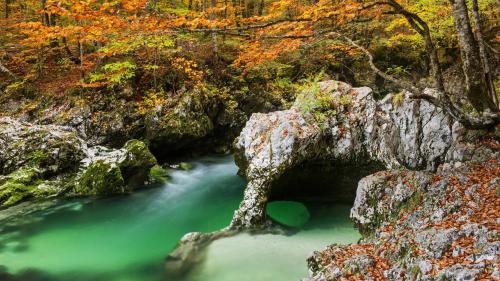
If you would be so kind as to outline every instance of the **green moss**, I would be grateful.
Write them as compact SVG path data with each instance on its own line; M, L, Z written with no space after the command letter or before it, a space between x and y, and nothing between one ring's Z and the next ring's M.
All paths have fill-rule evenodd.
M122 167L135 167L139 166L150 167L156 165L157 161L153 154L150 151L145 143L141 141L137 140L130 140L124 145L124 149L126 149L129 155L128 154L127 160L123 162Z
M75 192L79 195L93 195L116 194L125 192L125 183L121 171L119 167L105 162L101 160L99 160L89 166L85 172L79 177L78 182L75 188Z
M404 101L404 93L402 92L399 93L392 96L392 102L394 106L400 106Z
M182 163L179 163L179 168L182 170L186 170L184 171L191 170L193 167L194 166L190 163L184 162L180 162Z
M159 165L154 165L150 170L149 177L151 182L154 183L163 183L168 182L170 178L167 170L163 168Z
M403 209L409 211L411 211L417 208L417 207L422 201L423 197L423 193L421 190L417 190L406 202L402 203L399 207L399 209Z
M47 157L43 150L36 150L32 152L27 156L28 160L27 162L30 167L36 167L40 165Z
M24 167L17 170L6 176L2 177L0 188L0 205L4 206L8 206L13 205L22 201L28 198L34 197L38 197L38 186L44 182L40 177L40 174L38 170L34 168L28 168Z
M191 116L180 116L177 114L172 112L168 112L162 119L161 130L164 137L178 138L184 136L189 136L199 138L204 137L212 130L213 126L211 121L208 116L199 114L195 114Z

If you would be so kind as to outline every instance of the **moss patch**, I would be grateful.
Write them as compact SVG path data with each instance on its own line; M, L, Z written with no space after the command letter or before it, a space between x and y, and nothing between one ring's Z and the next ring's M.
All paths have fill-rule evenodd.
M149 176L150 180L149 181L154 184L159 184L163 183L168 182L170 178L167 170L163 168L159 165L154 165L150 170Z
M85 172L80 177L75 188L75 192L79 195L93 195L116 194L125 192L125 183L120 169L118 166L99 160L89 166Z
M180 162L182 163L179 163L179 167L180 169L185 171L190 170L194 167L193 166L191 163L184 162Z
M130 140L124 145L124 149L128 151L127 160L123 162L122 167L129 167L134 166L132 167L141 166L150 167L156 165L157 161L153 154L150 151L145 143L141 141L137 140Z
M38 186L45 182L40 178L40 172L35 168L28 168L24 167L17 170L6 176L0 177L0 206L8 206L13 205L31 197L36 197L41 194L38 190ZM50 192L54 193L57 192L55 189L51 189Z

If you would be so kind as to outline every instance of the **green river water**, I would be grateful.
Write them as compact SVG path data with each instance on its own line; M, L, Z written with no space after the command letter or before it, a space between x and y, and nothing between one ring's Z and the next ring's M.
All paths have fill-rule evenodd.
M171 174L173 180L161 187L145 190L126 196L98 199L83 199L59 202L27 212L25 208L12 208L0 212L0 280L4 271L16 276L17 280L36 281L148 281L165 280L163 265L164 258L184 234L195 231L210 232L227 226L242 197L245 181L236 175L237 169L231 157L207 157L193 161L194 167L191 171L176 171ZM305 259L312 250L320 249L331 243L352 243L360 237L348 219L349 206L307 205L307 221L296 234L288 236L276 235L255 235L243 234L218 240L208 247L205 260L184 277L177 277L177 281L218 281L233 280L264 281L299 280L307 275ZM299 216L298 221L304 220L304 214L286 210L286 205L277 206L275 213L286 221L294 221L293 216Z

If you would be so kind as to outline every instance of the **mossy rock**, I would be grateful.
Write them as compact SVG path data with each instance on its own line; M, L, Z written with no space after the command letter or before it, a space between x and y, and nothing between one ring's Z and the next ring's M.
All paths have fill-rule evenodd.
M153 184L159 184L168 182L170 178L169 175L168 170L165 169L159 165L155 165L150 169L149 178L149 182Z
M144 142L137 140L130 140L125 144L123 148L127 151L125 160L119 163L120 169L126 184L131 189L142 186L149 178L151 172L151 168L157 165L157 161Z
M127 157L125 161L120 164L121 167L138 167L140 166L151 167L157 164L157 161L153 154L150 151L145 143L136 139L128 141L123 147L127 152Z
M10 206L29 198L42 196L42 194L37 187L45 182L40 177L40 172L38 169L34 168L23 167L9 174L9 175L0 177L0 206ZM46 193L52 194L57 192L57 188L53 188Z
M99 160L90 165L87 169L79 178L74 192L79 195L97 195L116 194L123 193L126 191L124 179L120 168L116 165L105 162L101 160Z
M190 163L186 162L182 162L180 163L179 164L179 168L182 170L187 171L193 169L193 165Z

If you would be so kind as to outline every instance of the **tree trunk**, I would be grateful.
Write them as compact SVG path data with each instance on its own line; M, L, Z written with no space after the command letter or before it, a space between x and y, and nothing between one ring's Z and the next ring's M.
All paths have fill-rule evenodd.
M212 32L211 36L212 38L212 40L213 52L216 60L218 57L218 41L217 34L214 32ZM217 4L217 0L211 0L211 8L214 9L216 8ZM214 11L211 11L213 12L209 15L209 19L214 20L216 17L216 15Z
M4 3L4 17L5 19L9 18L10 10L10 0L5 0Z
M232 0L232 4L234 11L234 16L237 17L238 17L238 1L236 0Z
M258 8L258 16L262 16L263 14L265 2L264 0L261 0Z
M228 0L224 0L224 18L227 19L228 15Z
M475 33L479 48L479 51L485 74L485 79L487 84L490 97L498 108L498 102L497 95L494 83L493 76L489 62L488 57L486 50L482 28L479 9L477 0L472 0L472 13L475 26Z
M50 26L50 21L48 13L46 13L46 0L41 0L41 7L43 12L42 15L42 24L44 24L46 26Z
M240 0L239 7L240 5L240 11L241 11L240 13L243 18L244 18L248 17L245 15L247 14L246 9L246 5L245 0Z
M489 109L494 111L498 111L498 108L488 94L488 86L485 79L484 72L480 57L478 44L474 37L471 26L467 6L465 0L449 0L452 2L454 18L458 36L462 61L462 65L465 78L466 92L468 99L474 108L480 112Z
M442 92L444 92L444 85L441 68L439 62L437 50L431 36L430 29L427 23L423 20L416 14L412 13L408 11L395 0L390 0L386 3L393 8L395 13L403 15L408 22L416 32L422 36L424 40L426 50L428 53L430 61L432 76L434 80L436 88Z

